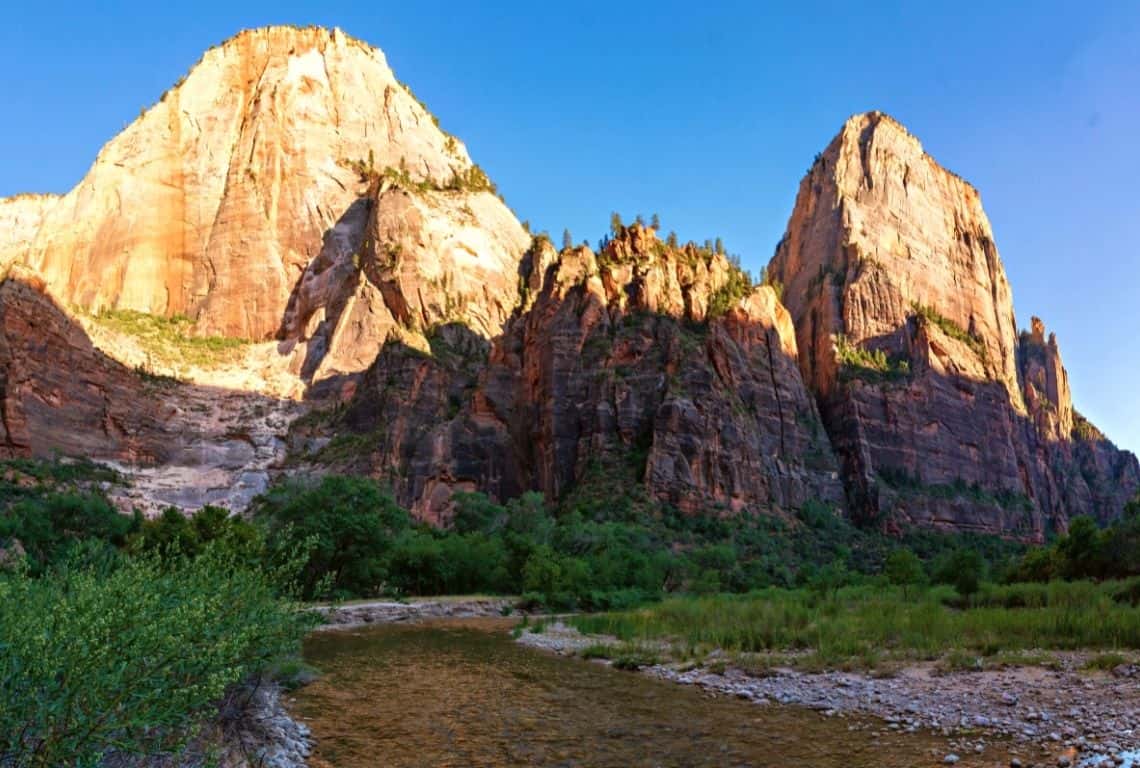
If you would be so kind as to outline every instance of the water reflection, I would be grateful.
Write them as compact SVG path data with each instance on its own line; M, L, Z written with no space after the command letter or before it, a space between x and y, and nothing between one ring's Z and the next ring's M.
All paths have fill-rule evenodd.
M503 622L482 620L413 626L392 626L313 635L306 644L306 657L324 672L322 679L298 692L293 708L312 728L319 742L313 766L429 766L433 768L469 766L709 767L794 765L893 768L940 765L946 742L930 736L884 733L875 740L866 732L849 732L848 722L793 708L760 706L726 698L712 698L698 690L520 647L510 640ZM962 759L962 766L997 766L1009 763L993 749L986 754Z

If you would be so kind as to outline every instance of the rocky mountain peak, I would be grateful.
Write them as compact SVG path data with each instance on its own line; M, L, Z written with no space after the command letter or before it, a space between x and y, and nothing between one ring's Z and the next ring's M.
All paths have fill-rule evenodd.
M796 322L806 373L814 388L829 392L839 375L835 337L853 346L881 350L889 356L906 353L906 340L900 332L910 318L923 315L938 320L932 333L940 347L958 347L948 337L966 336L971 359L960 361L984 377L1002 382L1017 407L1021 407L1016 364L1017 337L1011 291L978 194L968 183L939 166L903 126L883 113L873 112L851 117L803 179L789 226L769 269L786 287L786 302Z
M613 311L658 313L693 322L702 322L714 315L721 316L752 290L751 280L727 254L716 250L711 244L700 246L693 242L680 243L673 234L663 240L656 229L637 222L621 228L603 241L596 255L588 246L578 246L557 252L544 236L536 240L536 253L526 265L528 284L536 269L543 270L543 276L554 265L552 289L561 298L572 288L581 286L596 295L599 302ZM543 281L533 282L536 289L542 289Z
M825 424L842 461L853 514L867 518L1040 538L1047 522L1063 529L1068 516L1085 511L1112 518L1140 484L1136 458L1101 443L1068 444L1075 424L1068 382L1055 336L1046 339L1044 324L1034 318L1030 332L1017 334L1011 291L979 195L973 187L937 164L903 125L879 112L851 117L803 178L789 225L768 269L786 287L784 299L795 323L801 371L820 402Z
M367 191L359 166L399 169L412 181L466 177L473 166L462 143L439 128L438 122L392 72L381 52L334 29L272 27L244 32L207 52L183 79L104 148L79 186L44 209L37 222L6 234L0 253L17 249L22 260L41 273L60 302L89 310L118 309L193 317L200 333L254 339L276 336L294 285L321 250L323 238Z

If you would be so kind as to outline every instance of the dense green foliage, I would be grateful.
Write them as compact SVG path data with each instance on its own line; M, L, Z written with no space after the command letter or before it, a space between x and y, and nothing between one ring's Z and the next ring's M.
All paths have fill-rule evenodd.
M153 521L120 514L106 501L105 486L118 480L115 473L88 462L12 460L0 463L0 686L0 766L98 765L109 752L152 755L176 752L218 708L220 700L281 657L296 653L311 619L291 602L290 574L297 565L297 556L272 546L256 527L209 506L191 519L171 509Z
M1091 517L1080 516L1070 520L1067 534L1060 536L1050 546L1029 550L1008 574L1010 581L1048 581L1052 579L1123 579L1140 576L1140 500L1127 504L1122 518L1106 528L1100 529Z
M128 558L107 569L64 567L38 578L12 573L0 579L0 749L0 764L18 766L97 765L109 748L122 753L151 754L175 752L215 710L228 688L263 670L272 660L296 651L308 619L278 597L272 575L245 567L223 547L208 547L199 558L164 562L154 557Z
M305 597L365 597L377 595L428 595L482 592L526 595L527 601L558 608L600 609L643 602L671 593L741 592L771 586L804 586L827 594L881 572L888 557L901 543L877 533L858 529L825 505L808 503L793 520L769 515L684 515L650 501L634 477L644 458L637 454L592 466L583 481L556 507L532 492L501 505L480 494L458 494L451 526L442 529L415 521L370 479L330 476L308 484L294 482L276 487L255 504L256 519L267 526L270 541L280 548L313 542L301 579ZM1025 548L995 539L915 533L902 540L927 566L907 584L934 580L958 584L958 565L979 550L977 576L999 569Z
M116 511L104 498L96 494L75 492L45 494L38 497L30 496L11 505L0 519L0 542L18 539L27 557L27 565L33 575L39 575L52 563L84 550L91 554L98 553L98 547L92 548L87 542L91 540L120 547L126 544L128 535L138 529L139 519L125 516Z
M379 592L387 576L386 556L399 533L410 526L410 517L375 483L364 479L330 476L315 484L291 482L277 486L257 501L254 507L255 517L267 524L270 539L296 545L306 541L312 542L300 576L302 591L306 597L315 596L327 587L336 595L373 595Z

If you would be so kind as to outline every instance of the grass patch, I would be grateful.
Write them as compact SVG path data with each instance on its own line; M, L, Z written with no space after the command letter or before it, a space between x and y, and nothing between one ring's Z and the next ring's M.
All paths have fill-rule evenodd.
M616 669L628 671L636 671L645 667L659 665L662 660L659 654L651 650L634 646L627 646L619 649L612 658L612 666Z
M1088 670L1111 671L1117 667L1130 664L1130 660L1122 654L1115 652L1110 652L1106 653L1101 653L1091 657L1084 663L1084 669Z
M581 658L586 660L603 659L609 660L614 656L615 650L614 646L602 643L596 643L582 649L578 654Z
M850 587L823 595L803 590L767 589L749 594L675 598L638 610L572 617L568 621L584 633L612 635L627 643L640 644L663 641L695 647L707 645L738 654L798 653L793 664L800 668L872 668L885 659L941 660L952 669L974 666L979 657L1001 664L1031 662L1031 655L1056 650L1140 648L1140 609L1120 606L1112 598L1113 584L1057 583L1046 585L1033 600L1025 600L1020 587L992 587L978 597L978 604L961 609L944 604L945 590L932 590L906 601L899 591L873 586ZM1007 608L1009 602L1031 602L1032 606Z
M198 336L193 334L193 320L183 315L176 315L168 317L130 310L106 310L92 317L99 326L113 332L133 337L144 351L156 359L171 365L191 365L206 367L236 360L245 346L249 344L249 340L216 336Z

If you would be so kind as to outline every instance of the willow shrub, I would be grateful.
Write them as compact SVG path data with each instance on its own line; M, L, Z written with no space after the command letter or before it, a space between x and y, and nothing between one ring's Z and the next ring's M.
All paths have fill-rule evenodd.
M15 768L50 766L95 766L110 753L141 754L176 753L216 709L226 690L263 671L273 660L298 651L300 640L312 620L281 596L277 575L244 567L229 549L211 546L198 557L165 561L149 556L125 559L109 570L64 567L37 578L15 573L0 577L0 765Z

